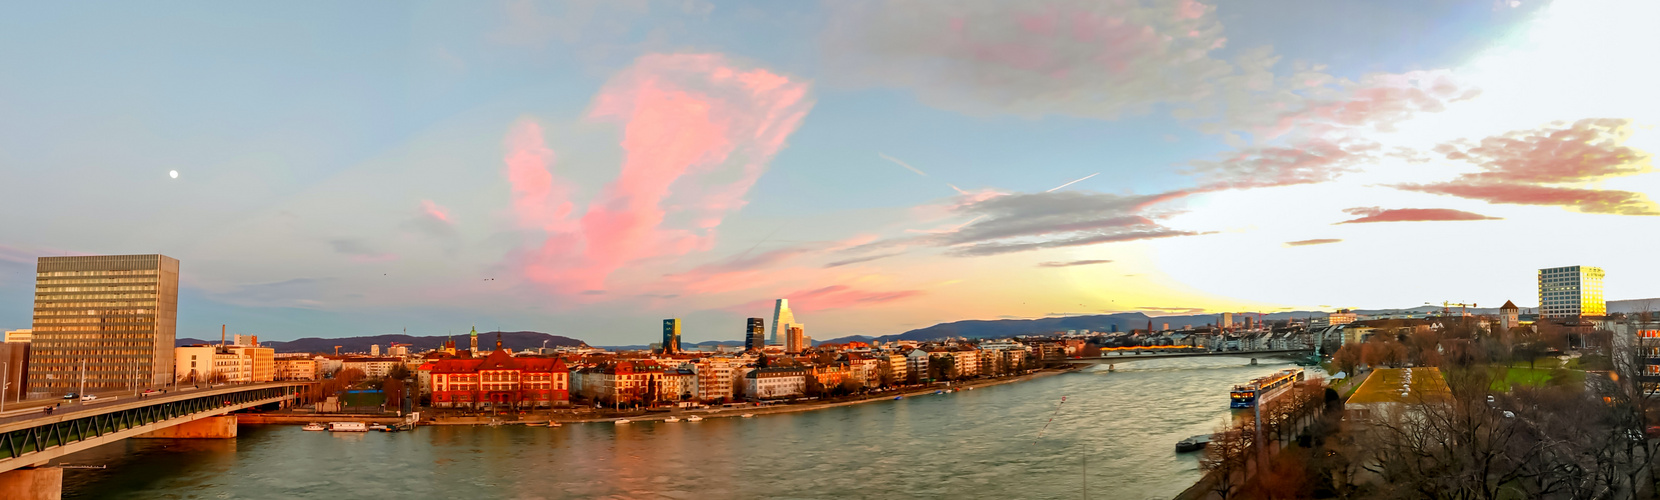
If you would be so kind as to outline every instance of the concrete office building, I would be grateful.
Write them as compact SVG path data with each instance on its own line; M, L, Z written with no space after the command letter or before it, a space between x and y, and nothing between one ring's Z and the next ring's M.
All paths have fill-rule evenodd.
M765 337L765 322L764 318L747 318L745 341L745 349L755 351L763 350L766 344Z
M46 257L38 258L29 373L29 397L53 397L83 389L90 393L162 386L172 379L177 308L179 261L165 255L142 255Z
M1601 268L1586 266L1563 267L1540 269L1538 273L1538 290L1540 306L1539 316L1543 318L1560 319L1574 319L1582 317L1600 317L1606 315L1606 305L1602 293L1602 285L1605 274Z

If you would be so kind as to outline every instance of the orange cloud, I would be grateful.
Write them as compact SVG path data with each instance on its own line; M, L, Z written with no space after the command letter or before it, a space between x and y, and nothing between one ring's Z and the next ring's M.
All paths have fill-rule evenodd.
M1362 217L1337 223L1338 224L1387 222L1429 221L1455 221L1498 220L1498 218L1452 209L1420 209L1416 208L1400 209L1382 209L1377 207L1348 208L1343 211L1353 215L1358 215Z
M1338 239L1310 239L1308 240L1303 240L1287 242L1286 241L1285 246L1292 247L1316 245L1337 243L1344 240Z
M1483 171L1461 175L1448 182L1424 184L1405 184L1393 186L1400 189L1483 200L1489 203L1562 206L1583 212L1628 215L1660 215L1660 209L1642 193L1550 185L1587 183L1610 177L1642 174L1652 172L1651 155L1623 144L1632 133L1631 119L1594 118L1568 123L1557 122L1540 129L1515 131L1486 138L1474 143L1464 140L1437 145L1433 150L1448 159L1468 162L1479 166Z

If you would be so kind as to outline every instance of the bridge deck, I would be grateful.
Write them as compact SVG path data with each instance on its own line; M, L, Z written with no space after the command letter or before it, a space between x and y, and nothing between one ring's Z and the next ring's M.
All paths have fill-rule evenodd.
M1069 362L1102 363L1113 363L1134 361L1139 360L1213 356L1232 357L1265 357L1281 355L1311 353L1314 349L1292 349L1286 350L1230 351L1213 351L1133 354L1117 351L1113 354L1105 354L1101 356L1072 358L1065 360Z
M261 384L239 385L175 392L147 397L81 405L65 405L48 415L42 410L27 410L25 414L13 414L0 420L0 472L37 464L81 450L201 418L226 414L238 410L290 399L306 383L279 382Z

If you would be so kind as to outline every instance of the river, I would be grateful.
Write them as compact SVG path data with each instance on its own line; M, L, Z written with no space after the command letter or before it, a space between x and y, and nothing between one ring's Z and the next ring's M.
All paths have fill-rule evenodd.
M65 470L64 498L178 499L403 498L1034 498L1169 499L1199 478L1197 455L1173 453L1176 440L1210 431L1229 416L1227 392L1233 384L1289 366L1278 360L1252 366L1245 358L1207 357L1124 362L1111 373L1104 366L1013 384L798 413L673 423L569 424L561 428L427 426L405 433L336 434L303 431L297 426L242 426L235 440L126 440L68 456L54 463L108 467Z

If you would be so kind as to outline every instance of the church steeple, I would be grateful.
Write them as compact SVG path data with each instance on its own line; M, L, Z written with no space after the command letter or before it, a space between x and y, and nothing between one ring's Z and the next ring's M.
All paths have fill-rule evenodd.
M470 346L469 348L470 356L474 357L478 357L478 334L476 330L476 325L474 325L470 333Z
M495 350L500 351L503 349L502 338L502 333L498 330L497 335Z

